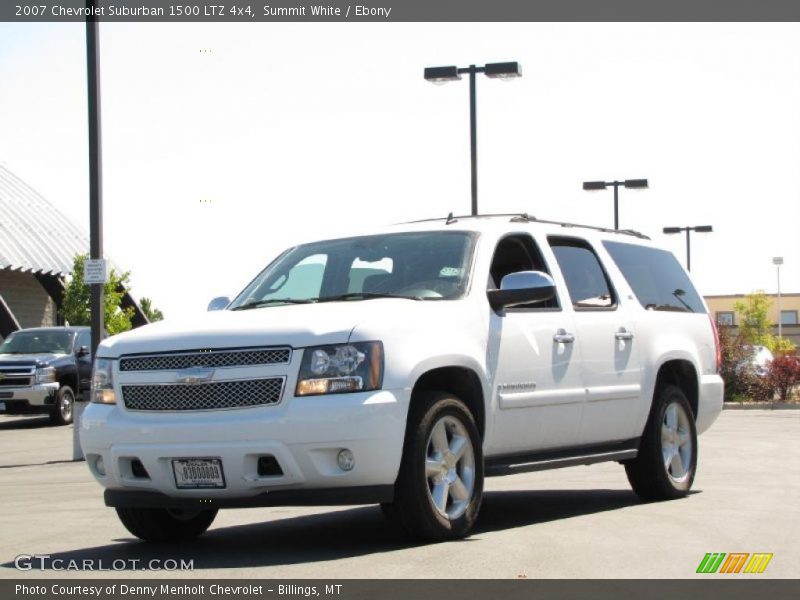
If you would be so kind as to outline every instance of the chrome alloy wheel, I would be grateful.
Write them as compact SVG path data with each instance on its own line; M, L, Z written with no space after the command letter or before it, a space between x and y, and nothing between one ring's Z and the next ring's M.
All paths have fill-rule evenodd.
M62 420L68 423L72 419L72 415L74 403L74 397L71 391L65 390L58 401L57 409L59 412Z
M689 475L693 459L694 448L690 431L690 417L679 403L673 402L666 407L662 424L661 437L661 442L664 465L668 475L674 482L679 483L685 480Z
M457 418L450 416L444 416L435 423L427 442L426 461L425 470L429 496L436 510L443 516L451 520L457 519L464 514L473 496L475 483L475 460L473 448L467 430Z

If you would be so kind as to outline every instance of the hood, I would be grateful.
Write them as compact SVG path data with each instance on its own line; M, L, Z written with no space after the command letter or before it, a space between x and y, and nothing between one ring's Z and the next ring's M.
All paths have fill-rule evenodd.
M113 358L126 354L208 349L287 345L295 348L347 342L353 329L364 320L393 321L420 318L432 309L436 312L451 302L417 301L398 299L372 299L313 304L273 306L237 311L217 311L157 322L107 339L99 347L98 356Z
M0 366L45 366L67 355L63 354L47 353L15 354L8 354L0 353Z

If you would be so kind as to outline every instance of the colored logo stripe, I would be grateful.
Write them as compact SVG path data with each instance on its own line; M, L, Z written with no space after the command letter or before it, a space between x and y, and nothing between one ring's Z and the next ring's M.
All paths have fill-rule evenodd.
M704 557L697 569L696 573L716 573L722 561L726 555L725 553L707 553Z
M750 560L745 568L745 573L763 573L773 556L773 553L757 553L752 555Z
M705 574L714 573L728 574L749 573L763 573L774 555L771 553L757 553L753 554L745 553L706 553L701 562L697 568L696 572Z
M721 568L721 573L739 573L744 565L750 553L730 553Z

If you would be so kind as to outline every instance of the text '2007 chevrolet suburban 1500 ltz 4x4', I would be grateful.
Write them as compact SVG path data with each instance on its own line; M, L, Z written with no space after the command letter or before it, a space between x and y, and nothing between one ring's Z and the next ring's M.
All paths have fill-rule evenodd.
M673 255L652 245L644 236L508 215L443 219L399 225L366 235L299 245L283 253L222 309L184 323L164 321L107 339L99 347L93 375L92 402L81 418L80 435L88 466L128 531L145 540L189 539L206 531L220 508L299 504L306 505L380 503L386 515L415 537L434 541L467 536L478 517L485 477L605 461L620 461L635 492L644 499L672 499L690 491L697 466L697 436L711 425L723 407L717 334L703 301Z

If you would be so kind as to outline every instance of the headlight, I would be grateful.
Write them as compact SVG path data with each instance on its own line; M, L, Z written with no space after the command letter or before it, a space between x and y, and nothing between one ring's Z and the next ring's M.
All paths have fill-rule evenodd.
M381 342L360 342L356 343L305 348L296 389L296 396L328 394L366 391L381 389L383 373L383 347Z
M112 360L101 358L97 358L94 363L92 378L91 393L92 402L104 404L116 404L116 399L113 387Z
M43 384L56 382L56 371L54 367L43 367L41 368L37 368L35 372L35 384Z

